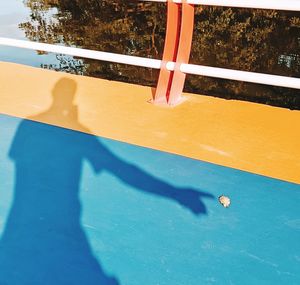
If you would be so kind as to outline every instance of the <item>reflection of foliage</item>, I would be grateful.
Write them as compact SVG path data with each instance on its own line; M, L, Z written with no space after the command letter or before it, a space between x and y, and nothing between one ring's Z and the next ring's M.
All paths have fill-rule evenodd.
M157 13L159 6L155 6L148 4L125 3L131 1L115 1L87 0L83 1L79 0L59 0L55 1L39 0L28 0L24 2L32 9L31 21L20 25L25 31L28 38L35 40L57 43L63 42L68 45L72 45L119 53L133 54L143 56L156 55L163 44L163 38L159 36L156 40L156 34L164 34L164 13ZM43 13L50 7L57 8L57 13L50 19ZM47 26L46 22L50 22Z
M296 76L300 77L300 64L299 60L300 52L300 27L296 27L296 23L300 18L296 17L296 13L286 12L278 12L270 10L256 10L208 7L196 16L196 31L193 44L193 52L191 60L195 63L249 71L269 73L283 75ZM289 106L295 108L300 108L299 91L260 85L249 84L224 80L216 80L209 78L200 78L190 77L188 89L191 90L200 86L205 86L205 92L209 94L219 94L220 97L242 99L246 98L253 101L285 106ZM283 58L289 58L289 65L283 64Z
M59 43L91 49L155 58L161 58L164 41L166 5L123 0L25 0L25 4L32 10L31 21L21 25L29 39L42 42ZM196 23L191 61L193 63L292 76L300 77L300 16L294 12L278 12L270 10L240 9L213 7L197 7L196 18ZM186 90L230 98L244 99L296 108L300 108L300 96L299 91L230 81L207 78L188 76ZM116 64L101 63L90 60L84 60L86 67L85 74L105 78L154 85L157 77L157 71Z
M74 74L80 75L84 75L86 68L82 60L81 59L77 59L67 56L60 54L58 54L57 56L56 54L56 58L59 63L60 64L42 64L41 67L47 69L58 71L62 71Z

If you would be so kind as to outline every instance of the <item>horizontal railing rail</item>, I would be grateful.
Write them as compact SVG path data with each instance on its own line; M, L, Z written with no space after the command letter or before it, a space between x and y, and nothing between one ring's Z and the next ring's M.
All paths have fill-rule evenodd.
M126 64L157 69L159 69L161 65L161 61L156 59L146 58L112 53L92 50L79 48L70 47L29 41L0 37L0 45L41 51L53 53L57 53L62 54L79 57L117 63Z
M300 11L300 0L260 0L256 1L252 0L174 0L171 2L178 3L184 3L196 5L213 6L233 7L246 8L268 9L281 10L296 11ZM140 0L146 2L168 2L168 0Z
M162 60L118 54L91 50L71 47L26 41L0 37L0 45L47 52L64 54L79 57L98 60L144 67L156 69L160 69L162 65ZM260 73L243 71L199 65L187 64L180 64L180 71L188 74L199 75L225 79L242 81L261 84L300 89L300 78L297 78ZM175 71L175 62L168 61L165 67L170 71Z

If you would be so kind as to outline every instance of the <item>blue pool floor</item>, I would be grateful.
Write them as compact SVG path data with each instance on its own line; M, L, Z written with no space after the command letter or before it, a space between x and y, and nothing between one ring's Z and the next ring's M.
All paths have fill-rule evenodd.
M85 284L154 285L246 284L300 284L300 185L285 182L171 154L89 135L65 129L8 116L0 115L0 285L81 285ZM221 207L217 197L223 194L229 196L232 202L229 208Z

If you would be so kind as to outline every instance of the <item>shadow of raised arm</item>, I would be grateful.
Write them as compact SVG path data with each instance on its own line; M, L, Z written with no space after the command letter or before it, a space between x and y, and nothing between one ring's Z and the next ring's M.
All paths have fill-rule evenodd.
M109 157L107 157L105 168L124 182L128 184L141 191L151 194L170 199L178 203L182 206L186 208L196 215L203 214L207 213L206 207L202 199L207 198L213 199L214 197L212 194L200 191L196 189L188 188L182 188L174 186L159 179L142 170L138 167L122 160L117 157L109 151L107 150L109 153Z

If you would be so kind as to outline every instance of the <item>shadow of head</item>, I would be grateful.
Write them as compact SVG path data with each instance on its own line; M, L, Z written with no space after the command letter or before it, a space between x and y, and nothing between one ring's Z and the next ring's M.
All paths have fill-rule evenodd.
M53 100L50 109L45 113L50 116L52 121L54 120L57 123L53 123L67 128L74 129L81 131L87 131L83 126L79 124L78 119L78 106L74 103L76 95L77 89L77 83L73 80L69 78L64 77L64 78L59 79L52 89L52 96Z
M73 103L74 101L77 89L77 85L75 81L71 79L67 78L61 78L55 85L52 90L53 104L55 106L63 110L66 109L70 109L68 108L75 105Z
M78 107L75 103L75 101L77 90L77 83L72 79L65 77L63 77L56 82L51 91L52 95L52 100L51 104L49 108L43 112L29 118L35 121L44 122L49 124L58 126L66 128L83 132L88 132L87 128L80 124L78 117Z

